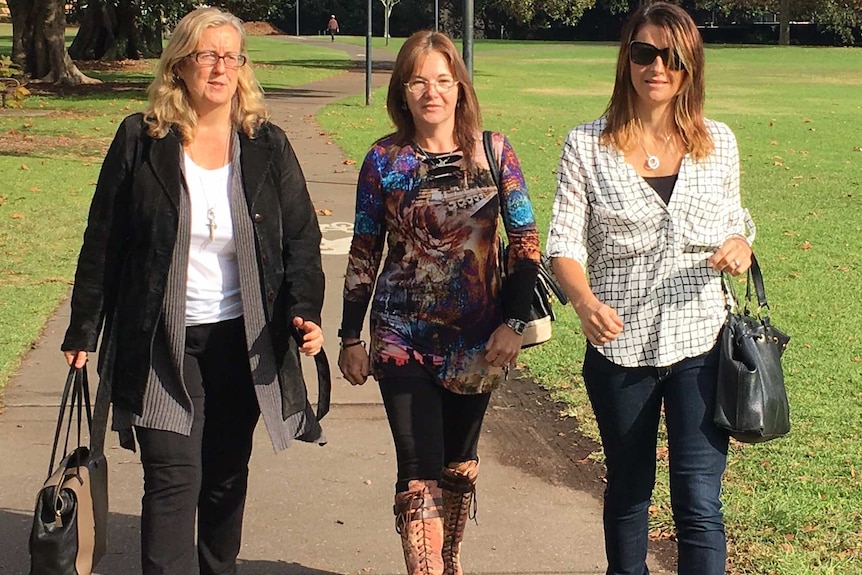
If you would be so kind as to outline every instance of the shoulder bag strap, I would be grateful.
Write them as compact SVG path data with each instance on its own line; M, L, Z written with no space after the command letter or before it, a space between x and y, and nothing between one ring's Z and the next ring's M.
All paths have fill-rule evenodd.
M483 132L483 143L486 157L494 183L498 191L498 195L500 192L501 178L499 162L494 152L493 143L493 132L487 130ZM503 206L502 199L502 194L500 194L500 202L501 210Z

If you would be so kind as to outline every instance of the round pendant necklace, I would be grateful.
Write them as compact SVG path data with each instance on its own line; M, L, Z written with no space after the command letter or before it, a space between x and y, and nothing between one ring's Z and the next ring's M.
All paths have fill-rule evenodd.
M660 160L658 156L653 154L650 154L642 140L641 139L640 143L643 150L647 157L646 162L646 166L648 170L653 171L657 170L660 166ZM664 147L666 148L672 136L671 134L664 137Z

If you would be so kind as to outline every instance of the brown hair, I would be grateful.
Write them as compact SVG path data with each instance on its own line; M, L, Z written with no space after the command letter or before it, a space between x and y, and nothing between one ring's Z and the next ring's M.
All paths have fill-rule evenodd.
M702 37L694 22L687 12L676 5L665 2L656 2L639 7L630 17L622 32L613 94L605 112L607 123L601 137L602 143L611 145L625 152L633 147L639 125L635 108L637 96L632 83L630 63L630 43L644 26L653 25L665 30L670 40L671 58L677 57L684 76L679 92L673 99L674 122L687 149L694 159L701 160L713 151L713 143L703 118L703 110L705 94L705 61Z
M430 53L435 52L441 54L448 63L454 78L458 83L459 97L456 105L454 139L463 154L466 166L473 166L474 149L481 126L481 118L478 102L472 82L463 59L451 39L445 33L430 31L418 31L410 36L399 51L390 80L387 98L387 111L397 130L392 136L395 144L403 146L409 144L415 136L415 123L407 104L405 83L410 80L419 62Z
M164 137L172 125L176 125L184 141L191 140L197 124L197 114L192 107L183 82L178 79L179 66L195 49L206 28L229 26L238 32L240 40L240 50L244 55L246 50L246 38L244 26L238 18L227 12L214 8L199 8L184 16L176 27L159 61L155 77L148 89L148 104L144 115L149 134L156 138ZM237 89L233 99L231 118L234 125L241 128L247 136L253 137L257 129L268 117L262 90L249 63L237 69Z

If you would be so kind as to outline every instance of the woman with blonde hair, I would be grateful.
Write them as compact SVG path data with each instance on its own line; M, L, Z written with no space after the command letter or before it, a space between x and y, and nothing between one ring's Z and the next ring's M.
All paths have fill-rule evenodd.
M572 129L563 148L548 245L556 276L572 302L588 342L582 373L599 428L606 459L607 479L604 501L604 526L609 575L646 575L649 504L655 480L657 431L663 407L668 435L671 496L681 575L717 575L725 573L726 543L720 500L721 482L726 463L728 435L712 424L717 380L717 341L726 314L720 274L743 274L750 267L754 224L740 203L738 152L735 137L726 125L704 118L704 50L699 32L688 13L673 4L655 1L634 11L623 31L612 98L603 117Z
M71 319L62 348L69 363L81 367L95 348L104 323L99 359L100 384L111 388L113 424L125 448L140 447L144 478L141 524L141 558L143 575L188 575L198 570L203 575L236 573L253 433L261 414L275 450L285 449L294 439L324 444L323 432L308 402L300 364L300 353L324 362L320 321L324 283L319 250L320 231L296 156L283 131L269 122L262 93L247 58L243 23L235 17L212 7L189 12L178 24L160 61L145 113L128 116L120 126L106 156L95 191L77 269L71 303Z
M413 34L400 49L389 85L387 110L397 130L373 144L362 165L357 186L355 228L345 280L339 366L350 384L362 385L371 372L378 381L396 447L398 464L394 511L409 575L461 575L460 548L472 503L479 469L477 445L490 394L518 358L540 259L538 236L525 182L512 147L503 134L493 133L494 160L501 168L501 194L494 183L484 149L478 102L464 62L450 39L442 33L424 31ZM502 283L498 268L500 212L510 242L508 275ZM368 351L359 336L369 302L371 306L371 339ZM384 245L388 244L387 257L378 276Z

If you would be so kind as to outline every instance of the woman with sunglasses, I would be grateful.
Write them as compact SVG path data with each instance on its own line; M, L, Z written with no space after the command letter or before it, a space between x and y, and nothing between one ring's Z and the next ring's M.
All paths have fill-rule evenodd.
M244 24L234 16L212 7L189 12L177 25L158 65L145 112L131 115L122 122L106 156L95 191L77 269L71 303L71 319L62 347L68 362L82 368L96 345L104 321L99 361L100 389L111 389L114 427L124 448L139 446L144 478L141 521L141 567L144 575L234 574L240 545L253 433L261 415L275 450L283 450L295 439L323 444L323 432L307 401L299 354L324 362L320 321L324 284L319 247L321 234L296 156L283 131L269 122L263 94L246 57Z
M680 575L716 575L725 573L726 543L720 500L721 482L726 463L728 436L712 423L717 376L717 341L725 316L720 273L743 274L750 266L754 226L740 202L737 142L727 126L704 118L704 54L701 36L687 12L672 4L659 2L642 6L631 16L623 31L613 94L603 118L572 129L562 151L548 247L557 277L572 302L588 342L582 373L599 428L606 459L607 477L603 516L609 575L646 575L649 505L655 480L657 432L663 407L668 437L671 495Z
M471 506L479 469L477 445L490 394L517 358L529 310L540 258L538 236L525 182L513 149L504 135L493 133L495 161L500 164L502 197L494 184L484 150L478 102L464 62L451 40L442 33L423 31L410 36L399 51L389 85L387 109L397 131L374 143L361 168L357 187L355 228L345 279L339 367L350 384L362 385L371 372L378 381L395 443L398 467L394 511L409 575L461 575L459 551ZM498 261L500 211L510 244L507 281L501 286ZM371 339L368 351L359 336L369 302L371 306ZM388 249L382 270L377 275L385 245Z

